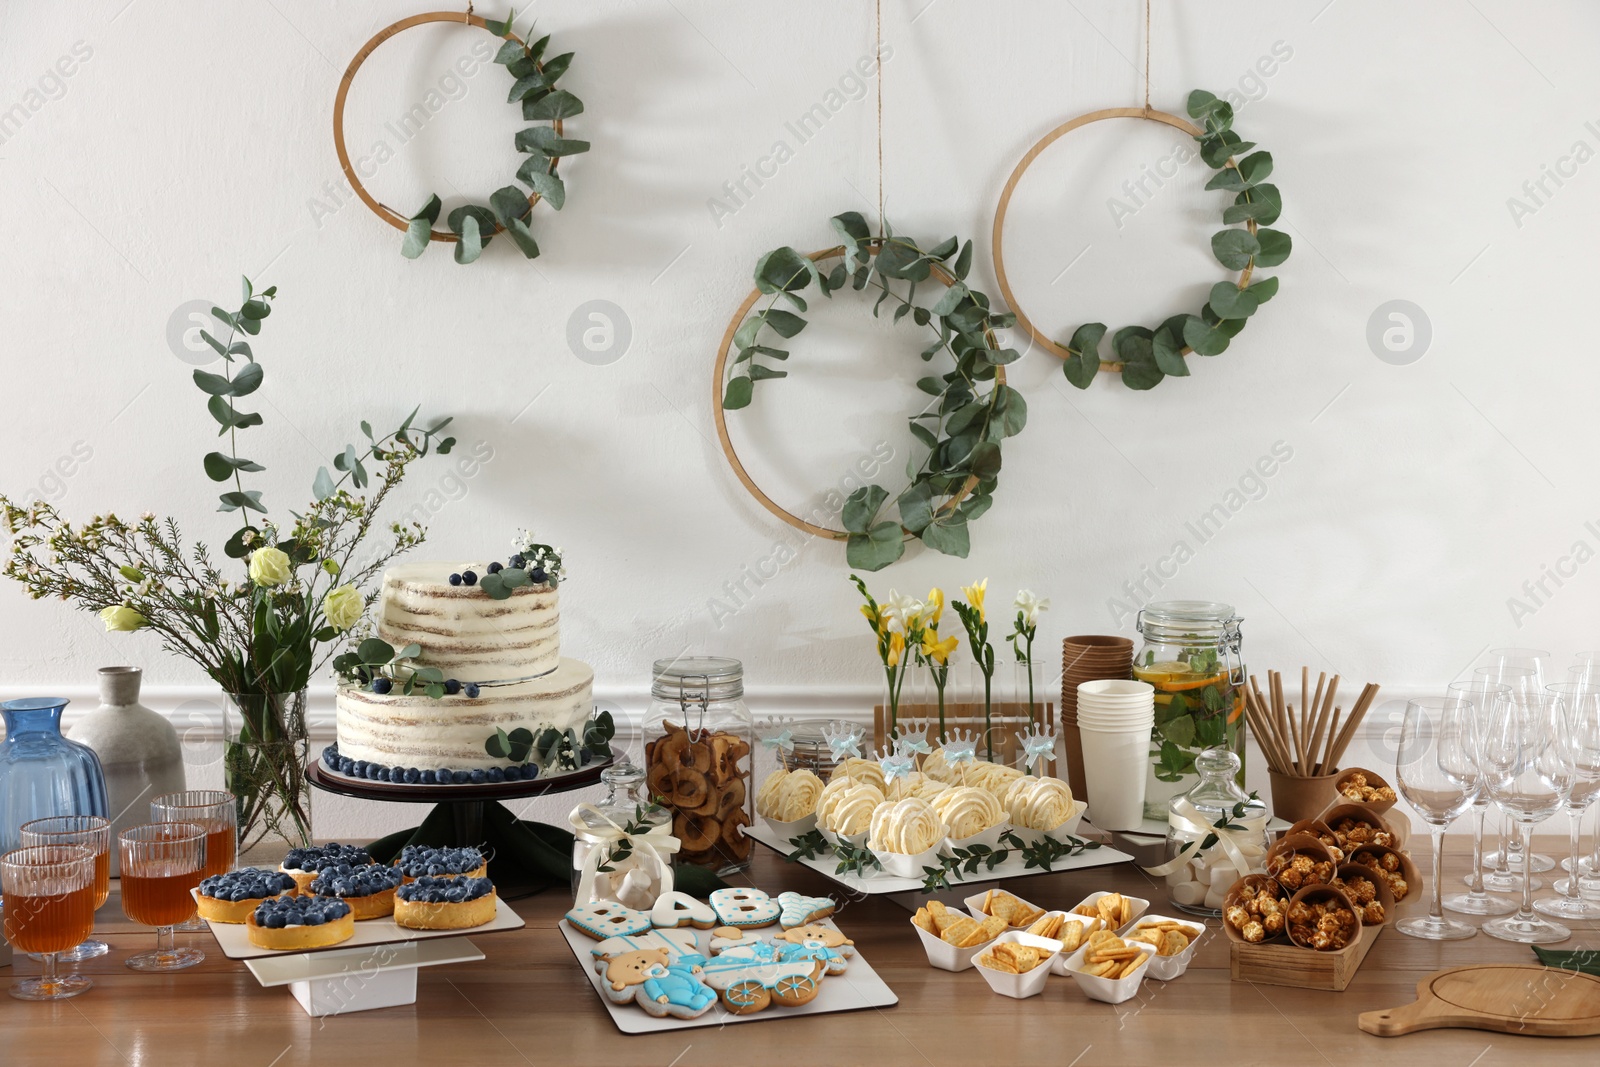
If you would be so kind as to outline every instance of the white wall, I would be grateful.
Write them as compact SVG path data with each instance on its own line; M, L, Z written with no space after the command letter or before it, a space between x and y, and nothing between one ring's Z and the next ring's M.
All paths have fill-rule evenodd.
M196 298L232 303L241 271L282 292L260 341L267 425L244 438L278 514L306 499L313 470L355 436L357 418L390 423L419 401L494 456L466 480L443 462L418 465L406 502L433 511L429 554L498 554L514 526L532 525L569 550L566 647L595 664L602 696L635 700L654 658L690 649L736 655L778 703L870 690L875 674L839 547L795 540L741 490L713 443L709 376L716 345L762 251L826 246L831 213L876 210L873 88L849 80L872 43L869 3L543 2L536 13L558 50L578 52L568 83L590 106L569 128L595 149L566 163L568 209L538 214L543 257L531 265L499 243L475 266L458 268L441 245L415 263L398 256L399 236L340 189L329 123L339 73L368 36L420 5L382 1L8 4L0 15L0 186L9 228L0 270L8 412L0 485L16 496L35 490L79 518L107 508L174 514L214 544L229 531L198 463L214 433L186 364L168 344L169 317ZM987 575L998 601L1023 584L1053 599L1040 644L1077 632L1130 632L1112 601L1183 539L1196 551L1157 595L1230 600L1243 616L1253 666L1324 669L1400 691L1444 684L1495 644L1538 645L1559 653L1600 646L1592 609L1600 528L1587 436L1600 369L1587 355L1599 165L1585 165L1533 201L1522 185L1600 148L1593 4L1327 1L1186 4L1156 2L1151 102L1178 112L1190 87L1239 92L1238 130L1273 152L1295 246L1278 296L1227 353L1144 395L1106 379L1080 395L1048 355L1032 351L1013 371L1032 414L966 562L916 551L872 583L919 591ZM1142 4L885 0L884 175L890 220L918 238L975 237L975 283L995 293L987 236L1000 186L1027 145L1070 115L1138 102ZM1178 142L1160 127L1121 121L1075 133L1042 158L1017 195L1008 266L1026 307L1057 335L1088 319L1148 324L1197 305L1220 274L1206 247L1222 203L1193 164L1116 228L1107 201ZM919 332L874 325L858 302L840 297L796 343L789 381L766 383L734 431L757 479L796 511L878 448L907 458ZM378 198L408 212L435 189L487 195L515 171L505 71L483 68L369 182ZM102 635L93 619L12 591L0 595L0 678L9 690L77 689L104 663L141 663L154 687L204 681L145 636ZM483 36L437 27L386 43L355 83L347 128L358 155ZM1368 348L1368 318L1393 299L1412 300L1431 322L1432 345L1417 363L1390 366ZM633 340L619 361L594 366L568 348L569 316L597 298L623 309ZM1218 502L1280 441L1292 454L1203 546L1184 525ZM793 156L737 206L722 191L781 141ZM803 145L785 124L819 102L839 110ZM759 587L747 575L791 545L799 550Z

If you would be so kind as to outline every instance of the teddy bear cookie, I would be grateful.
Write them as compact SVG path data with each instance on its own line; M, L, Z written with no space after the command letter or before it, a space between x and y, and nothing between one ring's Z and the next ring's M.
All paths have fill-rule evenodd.
M706 984L701 974L706 959L694 951L693 933L678 935L689 940L685 941L672 936L676 931L653 931L638 935L620 935L606 938L592 950L606 996L615 1004L635 1004L653 1016L689 1019L702 1015L717 1002L718 993Z

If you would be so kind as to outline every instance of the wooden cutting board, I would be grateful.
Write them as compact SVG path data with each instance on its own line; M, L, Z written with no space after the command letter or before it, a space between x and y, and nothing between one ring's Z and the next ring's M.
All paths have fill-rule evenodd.
M1359 1029L1384 1038L1437 1028L1468 1028L1524 1035L1560 1037L1600 1035L1600 977L1534 965L1507 964L1461 967L1436 972L1418 983L1416 1002L1393 1009L1362 1013L1359 1018Z

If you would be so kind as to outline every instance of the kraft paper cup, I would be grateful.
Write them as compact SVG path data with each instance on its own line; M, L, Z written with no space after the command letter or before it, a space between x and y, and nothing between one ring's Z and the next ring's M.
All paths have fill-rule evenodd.
M1080 735L1083 752L1087 804L1095 813L1094 823L1099 829L1128 831L1138 829L1143 823L1146 771L1149 760L1149 723L1130 729L1103 732L1080 723Z
M1335 875L1336 882L1344 882L1357 877L1365 878L1375 886L1375 901L1383 907L1385 917L1382 923L1367 923L1361 910L1363 905L1357 904L1358 916L1362 917L1363 925L1385 925L1394 918L1395 901L1387 879L1380 876L1369 868L1356 863L1347 863L1339 865ZM1356 903L1354 892L1345 885L1334 885L1351 898L1352 903Z
M1336 801L1341 802L1348 801L1365 804L1381 815L1394 807L1398 799L1385 801L1366 801L1345 797L1341 791L1347 780L1358 772L1365 775L1369 786L1374 788L1393 787L1384 777L1373 771L1365 768L1355 767L1338 772L1335 783Z
M1315 949L1310 943L1299 938L1291 931L1289 935L1291 944L1313 951L1340 952L1353 948L1360 943L1365 928L1359 919L1359 912L1346 894L1328 885L1307 886L1296 893L1291 899L1290 908L1299 903L1310 904L1325 901L1337 901L1358 915L1355 931L1345 946L1338 949Z
M1373 826L1377 830L1387 831L1393 839L1392 847L1404 849L1410 826L1402 813L1391 812L1382 815L1371 807L1351 802L1334 804L1322 814L1321 820L1332 827L1347 818ZM1366 842L1352 842L1342 847L1348 852Z
M1394 903L1398 905L1421 899L1423 895L1423 881L1419 869L1409 854L1400 850L1385 846L1361 845L1350 849L1347 858L1348 862L1369 867L1374 865L1363 861L1368 856L1377 857L1380 863L1383 856L1392 854L1398 858L1400 866L1399 872L1407 884L1405 897L1396 897ZM1392 872L1382 871L1385 876Z
M1241 945L1266 944L1285 941L1287 937L1287 924L1277 932L1267 932L1263 941L1253 942L1246 940L1240 931L1226 920L1227 911L1234 906L1241 904L1246 897L1254 898L1263 887L1271 890L1281 906L1286 909L1291 897L1274 878L1264 874L1252 874L1241 878L1230 887L1224 899L1223 910L1223 929L1229 940Z
M1312 777L1301 777L1281 774L1270 767L1268 771L1273 814L1292 823L1317 817L1336 799L1334 784L1336 775L1332 774Z

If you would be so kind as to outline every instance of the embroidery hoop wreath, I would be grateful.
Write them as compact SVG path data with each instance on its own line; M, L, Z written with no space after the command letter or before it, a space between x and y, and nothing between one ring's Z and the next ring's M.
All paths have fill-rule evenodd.
M459 265L476 261L495 235L505 232L528 260L541 254L529 225L534 205L542 199L558 212L565 204L565 186L557 171L560 157L589 151L589 142L563 138L563 119L582 113L585 105L574 94L554 86L573 61L573 52L543 58L550 39L547 35L530 44L513 32L514 9L499 23L473 14L469 5L467 12L432 12L407 17L379 31L358 52L340 79L333 116L335 144L341 168L360 199L384 221L406 233L400 251L407 259L419 258L431 242L455 243L454 258ZM524 120L552 123L532 126L516 133L516 149L528 155L515 176L534 191L527 195L516 185L506 185L491 195L489 208L469 203L453 210L445 220L450 231L433 230L442 206L435 193L420 210L407 219L376 200L363 185L345 148L344 113L349 88L358 70L381 44L409 28L432 23L455 23L476 26L505 39L493 61L506 66L515 79L507 102L521 102Z
M973 245L951 237L929 250L889 230L873 239L862 215L849 211L830 220L843 245L805 255L786 245L762 256L754 272L756 287L733 316L721 342L712 383L714 417L724 453L741 482L769 512L796 528L820 537L846 541L846 559L852 568L876 572L901 558L908 540L916 539L937 551L965 559L970 549L969 524L990 508L1001 467L1001 442L1023 430L1028 412L1023 396L1006 384L1004 366L1021 357L1017 350L1001 347L993 331L1013 325L1014 315L993 313L988 296L966 285ZM945 374L923 376L916 385L931 398L928 407L909 418L911 433L927 448L924 456L907 464L911 484L892 501L897 518L885 517L891 502L889 491L873 483L851 493L841 512L842 531L812 523L781 508L756 485L735 453L724 413L749 406L756 382L788 376L769 362L788 360L789 352L770 343L774 338L792 338L807 326L802 315L775 307L780 298L802 313L808 309L801 292L815 284L826 298L845 288L881 290L872 310L875 318L886 299L895 301L894 323L906 317L934 332L932 343L920 354L927 363L944 351L954 364ZM915 303L918 284L931 281L945 288L932 307ZM843 259L825 273L818 264ZM764 295L770 298L762 310L751 312Z
M1272 157L1232 130L1233 107L1206 90L1194 90L1187 99L1187 111L1201 126L1149 107L1108 109L1080 116L1051 131L1028 151L1009 177L999 201L993 227L992 245L1000 291L1025 331L1046 350L1062 360L1065 377L1077 388L1086 389L1101 369L1120 373L1125 386L1147 391L1169 376L1189 376L1188 352L1210 357L1224 352L1259 307L1277 294L1277 277L1251 281L1256 268L1277 267L1289 257L1292 246L1290 235L1268 228L1282 213L1279 188L1265 181L1273 171ZM1065 346L1050 339L1030 320L1011 290L1003 259L1003 227L1013 190L1024 172L1044 149L1067 133L1082 126L1112 118L1141 118L1182 129L1199 143L1201 159L1217 172L1204 188L1236 192L1235 200L1223 213L1224 228L1211 237L1212 252L1224 267L1241 272L1237 281L1217 281L1199 315L1183 313L1171 316L1153 331L1143 326L1125 326L1112 336L1113 359L1102 358L1099 347L1108 327L1096 321L1079 326Z

